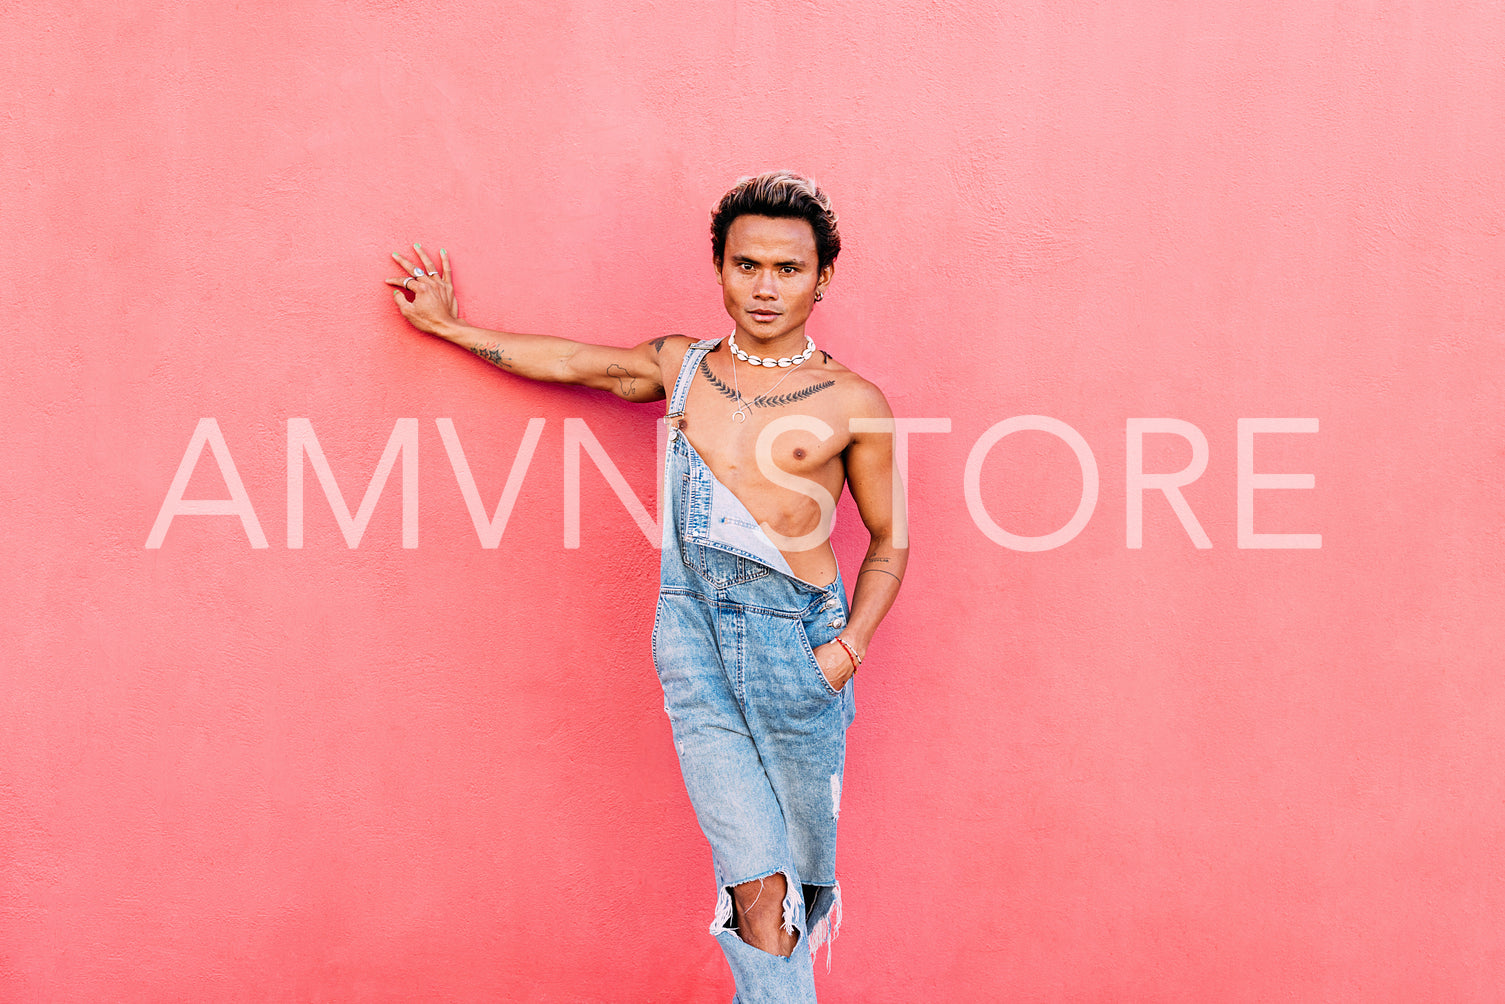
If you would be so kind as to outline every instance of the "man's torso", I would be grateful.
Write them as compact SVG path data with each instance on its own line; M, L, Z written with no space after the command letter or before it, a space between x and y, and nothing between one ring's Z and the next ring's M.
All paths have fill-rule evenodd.
M846 478L845 452L852 440L848 422L875 390L864 380L819 349L798 369L759 367L735 361L724 342L702 357L684 376L691 381L683 412L673 421L716 478L741 501L754 518L785 539L806 536L811 545L798 550L780 549L796 577L819 585L835 579L837 564L827 538L830 523L823 524L822 504L806 492L825 491L834 507ZM666 341L659 355L666 397L672 401L690 339L674 338ZM759 437L764 437L764 464L758 462ZM794 478L814 483L800 485Z

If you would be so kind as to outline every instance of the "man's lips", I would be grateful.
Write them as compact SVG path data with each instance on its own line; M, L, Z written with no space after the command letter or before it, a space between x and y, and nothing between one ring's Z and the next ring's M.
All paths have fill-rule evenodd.
M751 316L762 318L771 318L779 316L781 312L763 309L749 309L748 312Z

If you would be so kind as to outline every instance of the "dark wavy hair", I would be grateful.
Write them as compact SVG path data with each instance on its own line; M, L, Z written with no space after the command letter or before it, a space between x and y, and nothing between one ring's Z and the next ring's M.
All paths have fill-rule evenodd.
M841 246L837 215L832 211L829 198L812 180L791 171L781 170L743 178L723 196L711 215L711 230L713 261L719 269L723 262L727 233L733 221L742 215L757 215L775 218L805 219L813 231L818 255L818 268L822 269L836 260Z

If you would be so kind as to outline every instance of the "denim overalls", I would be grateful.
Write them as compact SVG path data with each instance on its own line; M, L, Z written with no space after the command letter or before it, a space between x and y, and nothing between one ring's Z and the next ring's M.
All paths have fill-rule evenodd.
M819 587L800 580L739 500L718 481L677 427L699 361L718 341L697 341L687 350L668 410L661 586L653 632L653 653L687 791L712 852L718 894L711 929L732 968L740 1004L815 1000L811 962L818 946L835 936L842 915L834 859L845 751L845 732L855 713L852 681L833 692L816 662L812 648L833 640L845 625L849 612L840 573L830 586ZM732 927L731 887L777 873L787 877L782 919L786 932L799 931L804 941L788 959L747 945Z

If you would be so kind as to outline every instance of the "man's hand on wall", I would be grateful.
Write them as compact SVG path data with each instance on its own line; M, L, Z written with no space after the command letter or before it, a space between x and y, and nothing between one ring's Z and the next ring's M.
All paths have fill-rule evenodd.
M414 251L421 261L421 266L394 252L392 256L407 274L404 278L386 278L385 283L398 288L394 291L394 300L405 318L416 328L430 334L439 334L442 326L458 320L459 314L446 251L441 248L440 265L437 270L419 244L413 244Z

